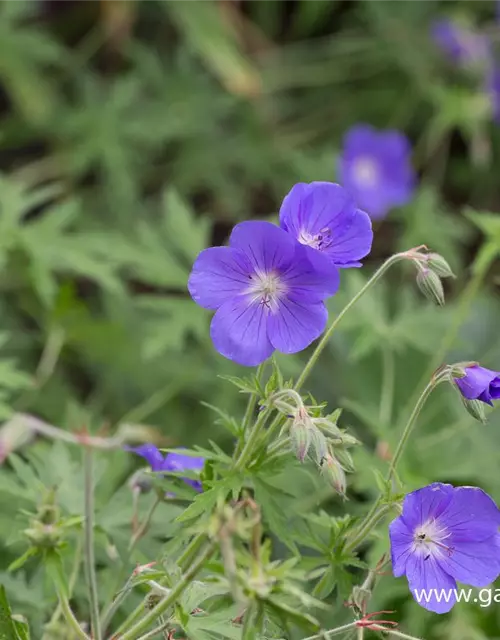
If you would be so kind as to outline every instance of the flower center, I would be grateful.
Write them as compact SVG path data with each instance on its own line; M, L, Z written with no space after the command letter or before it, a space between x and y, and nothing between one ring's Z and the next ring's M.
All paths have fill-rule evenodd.
M275 272L269 272L255 271L250 277L250 285L247 291L252 297L253 301L266 306L269 310L274 311L277 309L279 300L287 293L288 288L281 280L279 275Z
M355 181L360 187L369 188L375 187L379 180L379 168L377 162L369 156L361 156L353 162L353 176Z
M444 553L451 557L454 548L443 543L451 535L446 528L439 525L438 521L434 520L430 520L417 528L414 532L413 545L413 551L425 555L424 560L427 560L431 555L438 556Z
M331 231L328 227L324 227L326 228L321 229L319 233L314 235L304 229L300 231L297 240L302 244L307 245L311 247L320 251L327 249L331 245L333 241Z

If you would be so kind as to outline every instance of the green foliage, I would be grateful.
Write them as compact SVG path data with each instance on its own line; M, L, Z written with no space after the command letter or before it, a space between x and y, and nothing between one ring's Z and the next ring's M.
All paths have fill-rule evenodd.
M79 446L39 435L30 417L74 435L86 428L99 438L128 433L131 441L152 441L164 448L183 446L208 459L202 477L204 492L198 495L173 472L162 478L134 471L139 460L117 448L98 452L95 467L95 530L100 606L106 609L118 593L121 599L109 630L123 623L155 581L171 589L186 569L177 565L191 535L208 531L217 538L222 510L250 497L259 505L265 580L257 580L249 526L255 514L246 511L231 539L238 569L234 577L218 552L169 612L184 635L195 640L299 638L353 619L343 604L388 549L387 518L371 531L368 546L352 550L344 547L376 494L393 495L385 480L388 459L417 395L438 365L470 358L500 369L499 300L498 131L490 121L491 106L474 72L452 69L428 41L431 20L459 9L468 23L494 31L493 3L355 1L347 3L312 0L229 3L212 0L84 3L47 3L19 0L0 4L0 312L0 638L22 640L32 637L47 640L72 637L57 607L55 584L69 599L78 621L90 620L82 565L83 471ZM344 132L355 122L404 129L413 142L419 185L413 201L374 225L375 244L363 270L342 271L340 293L329 303L331 315L339 312L386 256L424 243L447 258L458 279L444 282L446 306L439 310L421 298L412 264L399 265L357 302L335 332L305 388L322 401L312 417L325 416L340 404L345 412L329 419L364 444L352 449L354 472L348 474L347 503L343 503L318 472L318 462L298 463L291 451L283 418L272 453L265 448L266 430L257 441L252 466L240 474L232 469L233 446L246 432L245 403L249 401L248 424L301 369L305 356L276 357L263 380L215 354L209 335L210 313L193 304L186 287L192 263L204 247L224 243L233 223L252 216L275 220L282 198L296 181L334 180ZM479 485L500 500L497 482L500 417L488 411L488 425L476 425L449 388L442 386L427 404L398 472L402 493L436 480ZM373 609L396 609L401 628L431 640L493 638L500 622L497 612L463 604L444 620L426 614L411 601L404 581L385 576L370 596ZM41 519L49 495L58 514L49 536ZM131 576L135 566L155 561L155 572ZM249 608L243 620L242 602L233 602L235 587ZM134 539L138 523L148 523L146 535ZM152 489L139 494L137 477ZM349 471L350 452L338 458Z

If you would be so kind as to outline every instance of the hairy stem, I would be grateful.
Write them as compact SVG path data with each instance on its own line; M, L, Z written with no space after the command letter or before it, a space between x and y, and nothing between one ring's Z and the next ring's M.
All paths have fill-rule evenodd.
M446 357L448 350L452 347L473 303L477 296L486 275L497 255L497 250L496 246L486 242L481 248L476 258L472 267L473 271L473 277L469 280L460 297L457 310L453 315L453 318L444 335L438 350L437 350L433 359L429 362L429 367L424 373L421 380L414 388L418 389L428 380L434 370L441 365ZM416 396L412 396L404 410L403 416L416 401Z
M158 604L130 629L120 636L120 640L137 640L143 632L147 631L148 627L167 611L179 598L208 560L215 550L214 544L208 544L196 562L194 563L179 582L175 586Z
M408 258L406 253L399 253L392 256L381 265L381 266L342 310L325 332L313 352L305 366L294 387L295 390L300 390L310 373L313 367L326 346L331 336L344 316L355 304L385 273L391 266L400 260Z
M327 640L337 635L343 634L345 632L354 629L358 626L358 622L354 620L354 622L346 624L336 628L326 631L322 631L317 634L307 637L302 640Z
M379 418L381 425L386 426L390 424L392 415L394 392L395 372L394 353L389 347L382 350L383 367L382 374L382 384L380 405L379 414Z
M205 534L197 534L191 541L177 561L178 566L183 570L186 570L189 566L193 557L200 549L206 539ZM115 633L116 636L121 638L123 633L129 629L141 616L145 609L145 604L143 600L134 610L119 627Z
M263 429L272 410L268 408L264 410L260 413L239 457L234 464L234 470L239 471L245 468L252 455L254 447L259 437L262 430Z
M82 556L82 541L80 536L79 538L73 560L73 564L68 584L68 597L71 598L79 573ZM60 616L63 612L60 600L50 620L46 626L49 631L57 622ZM44 633L42 640L49 640L48 635Z
M378 522L386 515L389 510L389 505L383 505L378 509L378 503L376 503L377 507L369 517L366 518L354 534L352 539L347 541L345 547L345 551L348 552L355 550L371 533Z
M257 395L253 393L249 396L242 424L242 436L239 440L235 449L234 456L237 459L240 454L244 439L244 435L249 428L253 417L257 401ZM265 367L265 362L259 365L255 374L258 382L261 380Z
M335 636L351 630L357 627L360 629L359 621L356 621L327 631L323 631L303 639L304 640L328 640ZM418 637L408 635L394 629L389 629L383 626L379 625L375 622L364 628L368 628L372 631L375 631L383 633L393 637L399 638L402 640L422 640Z
M392 457L389 469L387 474L386 479L388 485L394 478L397 466L401 458L407 443L410 437L419 415L428 398L436 386L443 381L439 374L437 376L433 376L419 397L415 406L412 411L397 445L394 455Z
M161 497L157 497L153 504L151 506L144 520L136 532L131 539L128 549L129 554L132 552L136 545L139 541L144 535L147 531L151 523L152 518L157 508L163 501Z
M80 640L90 640L89 636L84 632L74 615L72 611L67 597L59 592L58 597L60 606L66 621L76 635Z
M85 496L84 505L84 513L85 517L84 524L84 564L89 596L92 636L94 640L101 640L102 636L101 633L99 615L99 608L94 551L94 497L93 474L93 451L88 447L84 447L84 492Z

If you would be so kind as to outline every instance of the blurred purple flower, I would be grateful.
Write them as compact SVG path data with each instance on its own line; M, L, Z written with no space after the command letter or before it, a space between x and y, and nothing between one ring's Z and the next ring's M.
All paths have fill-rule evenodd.
M449 19L444 18L434 21L431 27L431 35L434 41L447 57L456 64L462 66L478 64L485 64L489 61L491 54L491 44L489 39L486 35L478 33L468 28L461 26Z
M465 377L454 379L463 397L469 400L473 400L477 399L492 406L494 400L500 399L500 372L496 372L477 365L465 368Z
M488 71L486 81L486 90L489 96L491 103L492 114L494 121L500 124L500 66L493 64Z
M411 200L415 186L415 174L411 164L411 146L406 136L395 130L378 131L370 125L360 124L351 128L345 135L339 168L340 180L345 188L352 194L358 206L364 210L374 219L379 219L385 216L392 207L404 205Z
M359 260L370 253L373 237L371 221L368 215L356 207L355 202L345 189L339 185L327 182L314 182L309 184L301 183L295 185L284 199L280 211L280 226L295 237L300 243L318 251L337 267L345 268L362 266Z
M454 591L457 587L457 581L476 587L485 587L496 579L500 573L500 511L492 499L481 489L473 487L454 487L448 484L434 483L405 496L402 515L394 520L389 527L393 572L396 578L406 574L412 596L421 606L437 613L446 613L452 608L456 600Z
M327 311L323 301L337 291L339 283L338 270L314 251L309 251L285 231L268 222L250 221L238 224L233 230L227 247L214 247L202 251L195 262L188 283L191 296L200 306L216 310L211 326L211 336L216 349L225 357L247 366L254 366L263 362L276 350L286 353L294 353L304 349L321 334L327 321Z
M202 471L205 461L203 457L195 457L175 452L167 453L165 458L157 447L151 444L146 444L136 447L125 447L125 450L135 453L145 459L149 464L153 472L169 471L180 472L187 470ZM189 478L183 478L183 481L190 485L198 492L202 492L202 486L200 481Z

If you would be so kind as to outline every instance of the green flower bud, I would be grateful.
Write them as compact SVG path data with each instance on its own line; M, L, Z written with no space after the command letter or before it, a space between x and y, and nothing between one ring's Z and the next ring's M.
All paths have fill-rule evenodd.
M427 264L428 268L432 270L437 276L442 277L456 277L448 263L440 254L434 253L429 253L427 256Z
M346 487L346 478L345 473L337 459L332 454L328 454L322 461L321 466L322 472L333 489L343 497L345 497Z
M445 305L444 289L439 276L433 271L427 268L419 267L419 271L416 280L418 286L424 295L431 301L441 306Z
M33 546L40 549L53 549L59 547L62 540L62 532L58 527L52 524L44 524L37 521L33 521L31 527L23 531L24 534Z
M294 450L297 458L300 462L304 462L311 444L312 434L313 429L302 420L296 420L292 425L290 433Z
M320 464L325 457L328 453L328 446L327 441L325 437L320 430L313 426L311 430L311 441L317 463Z
M477 399L467 399L462 396L461 397L465 408L471 416L483 424L487 422L487 420L484 407L484 403Z
M344 449L336 448L335 450L335 454L337 458L339 463L343 469L349 472L354 472L354 465L352 457L348 451Z

